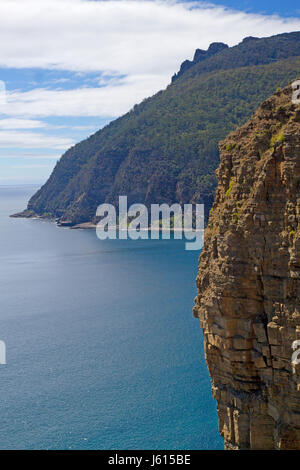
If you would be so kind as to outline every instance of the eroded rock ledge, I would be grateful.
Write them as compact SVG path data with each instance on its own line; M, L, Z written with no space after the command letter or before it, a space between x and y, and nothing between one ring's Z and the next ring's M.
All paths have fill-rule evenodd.
M252 119L220 144L221 162L217 171L218 183L216 198L205 234L204 248L201 254L197 282L198 294L194 311L195 316L200 318L205 340L205 355L212 381L213 396L217 400L220 432L224 439L226 449L300 449L300 365L292 364L292 344L300 335L300 106L292 104L292 90L290 85L264 102Z

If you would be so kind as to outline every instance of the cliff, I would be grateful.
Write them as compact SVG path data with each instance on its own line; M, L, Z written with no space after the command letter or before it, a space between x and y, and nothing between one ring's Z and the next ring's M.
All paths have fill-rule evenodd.
M200 318L205 340L205 355L212 381L212 393L217 402L220 432L224 439L226 449L300 449L300 365L292 361L292 343L300 337L300 105L292 104L292 87L288 86L263 103L250 121L233 133L220 144L220 165L217 171L218 183L216 197L205 233L204 246L201 256L197 281L198 294L194 311L195 316Z
M153 203L186 203L193 202L204 203L206 208L210 208L214 200L216 184L215 171L219 163L218 142L249 118L258 106L279 87L285 86L300 74L300 33L296 32L261 39L247 38L239 45L229 48L225 44L214 43L205 51L196 50L194 63L163 91L137 105L128 113L73 147L61 157L47 183L29 200L28 209L21 216L38 216L55 218L65 225L73 225L94 220L97 206L104 202L117 204L119 195L127 195L129 203L143 203L148 206Z

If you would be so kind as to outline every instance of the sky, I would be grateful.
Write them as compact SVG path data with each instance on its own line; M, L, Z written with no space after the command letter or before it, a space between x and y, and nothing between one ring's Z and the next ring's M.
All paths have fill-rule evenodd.
M192 58L196 48L206 49L211 42L222 41L231 46L236 45L246 36L262 37L280 33L300 30L300 6L293 0L278 1L215 0L211 3L181 0L0 0L0 185L13 184L43 184L49 176L60 156L71 146L90 135L117 117L127 112L137 103L168 85L172 76L179 68L182 61Z

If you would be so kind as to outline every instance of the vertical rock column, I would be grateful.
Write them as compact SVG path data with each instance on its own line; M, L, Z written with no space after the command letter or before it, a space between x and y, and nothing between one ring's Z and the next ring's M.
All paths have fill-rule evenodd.
M300 337L300 106L291 103L292 90L289 86L263 103L251 120L232 134L220 144L221 162L217 171L218 183L216 198L205 233L204 246L201 254L197 282L198 293L193 314L200 319L204 334L205 356L212 382L212 393L217 402L220 434L224 437L225 449L300 449L300 365L292 362L292 343Z

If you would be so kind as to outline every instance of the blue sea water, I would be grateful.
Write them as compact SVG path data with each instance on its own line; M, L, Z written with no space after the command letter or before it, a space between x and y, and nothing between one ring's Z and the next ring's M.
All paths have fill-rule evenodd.
M0 339L7 343L7 365L0 365L1 388L0 413L0 449L222 449L223 443L217 432L216 404L211 396L210 382L204 358L199 322L192 315L198 252L184 250L184 240L115 240L99 241L93 231L63 229L48 221L17 219L8 218L9 214L22 210L35 187L0 187Z

